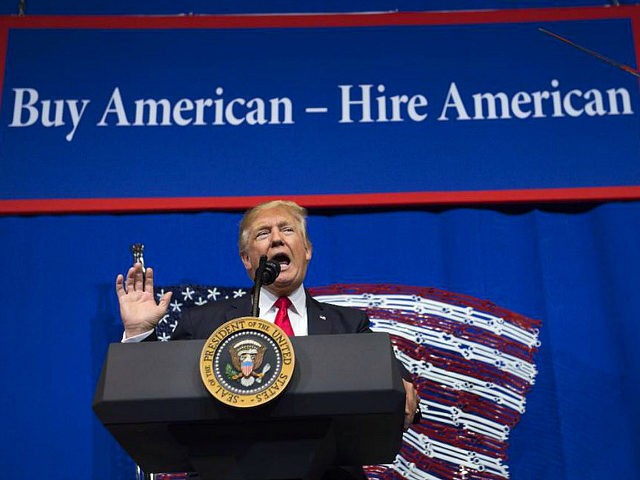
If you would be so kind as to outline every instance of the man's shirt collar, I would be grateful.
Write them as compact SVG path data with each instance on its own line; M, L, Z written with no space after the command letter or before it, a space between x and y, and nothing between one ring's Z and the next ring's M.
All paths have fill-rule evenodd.
M303 315L306 311L306 293L302 284L298 288L291 293L288 297L292 303L292 308L297 314ZM259 308L261 313L265 313L271 309L276 301L279 297L274 294L265 288L262 288L260 293Z

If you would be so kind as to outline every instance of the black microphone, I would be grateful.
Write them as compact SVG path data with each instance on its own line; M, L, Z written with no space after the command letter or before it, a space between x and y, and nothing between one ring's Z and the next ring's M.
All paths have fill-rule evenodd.
M275 281L281 270L279 262L276 262L267 260L267 256L263 254L260 258L259 265L255 273L253 294L252 317L259 317L259 297L262 284L263 285L270 285Z
M262 281L262 285L269 285L273 283L276 279L280 273L281 269L280 264L271 260L267 260L264 264L264 268L261 275Z

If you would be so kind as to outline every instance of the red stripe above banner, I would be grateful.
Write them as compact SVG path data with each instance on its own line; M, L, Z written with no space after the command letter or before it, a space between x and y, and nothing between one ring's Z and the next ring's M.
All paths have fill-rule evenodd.
M216 211L225 210L242 210L273 199L283 198L295 201L308 208L373 207L436 205L506 204L521 203L582 202L594 202L632 200L640 200L640 185L626 187L595 187L587 188L475 191L425 192L309 195L220 197L139 198L65 199L46 199L0 200L0 215L92 213L184 212L206 210Z
M471 24L510 22L532 22L562 20L576 20L628 18L638 13L637 7L631 6L611 8L607 6L601 7L582 7L472 11L418 12L379 12L348 14L341 13L335 14L239 15L229 15L123 16L0 16L0 27L17 28L85 28L89 29L102 28L127 29L224 28L274 28L343 27L401 25L438 25Z

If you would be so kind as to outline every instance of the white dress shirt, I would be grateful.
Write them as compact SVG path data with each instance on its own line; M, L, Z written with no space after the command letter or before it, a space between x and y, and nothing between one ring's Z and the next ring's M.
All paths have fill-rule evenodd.
M288 309L288 314L293 331L296 336L304 336L308 335L308 324L306 302L306 293L302 284L293 292L288 297L292 304ZM270 292L265 288L261 289L259 304L260 313L259 317L272 323L274 322L278 309L274 304L279 297Z

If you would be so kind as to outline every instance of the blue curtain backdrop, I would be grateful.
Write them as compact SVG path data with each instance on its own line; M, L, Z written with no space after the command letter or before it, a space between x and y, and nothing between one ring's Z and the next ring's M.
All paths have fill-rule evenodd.
M345 283L389 283L437 287L482 298L542 321L541 346L536 361L540 372L528 397L527 411L511 436L509 467L513 479L578 479L635 478L640 464L638 403L640 379L637 316L640 306L636 291L640 281L640 202L593 205L533 207L313 211L308 225L315 249L306 285L311 286ZM113 280L130 263L129 244L145 242L147 263L156 267L159 284L197 283L242 286L249 285L235 248L239 212L190 214L0 217L0 300L4 330L0 341L3 426L0 467L6 478L93 479L105 480L131 478L131 466L89 407L108 343L120 340L121 331Z

